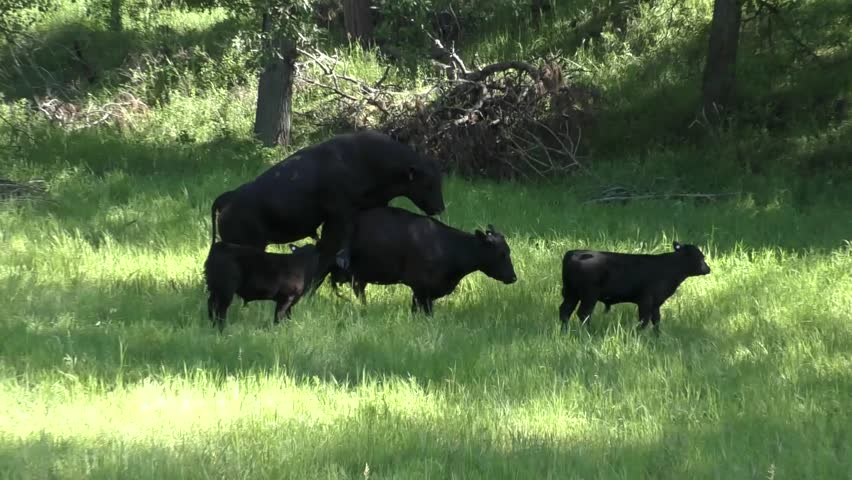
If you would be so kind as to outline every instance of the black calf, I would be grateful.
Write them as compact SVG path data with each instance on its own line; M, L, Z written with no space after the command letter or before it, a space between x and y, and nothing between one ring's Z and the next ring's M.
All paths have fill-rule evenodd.
M559 310L563 333L567 330L569 319L579 303L577 314L583 325L589 321L597 301L604 303L608 312L610 305L621 303L633 303L638 306L640 329L645 328L649 321L653 322L655 332L659 333L660 307L676 290L687 277L710 274L710 270L701 251L695 245L683 245L673 242L674 252L659 255L629 254L583 250L567 251L563 258L562 275L563 288L562 292L563 300Z
M268 253L254 248L221 242L217 242L212 245L204 266L205 280L209 294L208 305L208 315L221 332L224 327L226 314L235 294L243 299L245 303L256 300L274 300L276 304L273 321L278 325L282 313L289 319L293 307L307 290L313 288L315 282L327 272L335 258L323 259L313 244L301 247L290 247L293 253L287 254Z
M428 314L432 313L434 300L450 294L465 276L476 271L481 271L490 277L508 284L514 283L517 278L512 264L509 247L504 236L490 226L485 232L477 230L472 234L448 226L437 220L402 209L391 207L380 207L361 212L357 218L351 249L351 267L348 273L332 265L332 286L351 280L356 295L364 302L366 284L405 284L413 290L412 311L421 310Z

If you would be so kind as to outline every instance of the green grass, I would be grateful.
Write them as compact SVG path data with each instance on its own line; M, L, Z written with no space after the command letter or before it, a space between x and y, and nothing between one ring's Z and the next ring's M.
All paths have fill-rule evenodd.
M295 307L292 322L273 328L271 303L232 306L223 336L208 323L201 268L209 243L209 206L214 197L264 170L285 152L262 149L249 140L256 98L250 60L257 43L250 28L216 8L205 12L153 8L154 2L133 2L122 33L108 32L93 0L62 4L32 27L37 40L20 48L34 62L0 76L3 99L27 98L44 91L43 77L50 75L60 96L100 104L126 90L145 100L152 109L126 118L125 126L63 132L7 104L0 111L0 178L44 178L50 201L0 202L0 478L676 478L852 478L852 188L849 158L852 121L843 107L849 96L848 1L798 2L788 17L796 34L829 61L817 68L782 34L768 46L753 24L744 27L738 77L743 105L727 133L690 127L698 94L710 1L640 3L623 18L625 32L606 24L587 48L577 48L610 2L557 2L555 16L535 31L503 3L460 48L467 60L477 53L483 62L522 58L560 50L586 69L572 75L604 92L596 129L585 136L592 152L583 174L537 185L448 179L443 220L466 231L492 223L508 237L519 282L508 287L477 273L465 279L454 294L436 302L434 319L410 315L407 288L370 286L365 308L345 288L342 300L325 288ZM558 335L560 258L571 247L637 252L666 252L674 239L700 245L714 273L687 281L663 308L662 335L632 334L637 309L629 304L596 310L590 329ZM715 202L645 201L622 204L585 203L612 184L653 191L741 192ZM294 148L326 138L328 127L313 125L308 110L335 117L325 93L299 84L295 93ZM341 72L376 81L385 69L376 54L340 45ZM101 77L96 85L86 85L63 47L77 38ZM404 60L388 79L400 89L423 86L425 70ZM176 54L168 65L153 57L165 44ZM9 45L0 48L0 59L11 60Z
M206 299L200 275L209 235L208 207L215 195L263 170L275 158L237 140L185 145L118 134L55 134L8 168L16 177L41 176L49 182L53 203L4 203L0 212L0 298L4 298L0 339L0 476L8 478L362 478L367 464L373 478L838 478L852 475L852 322L852 255L847 192L831 186L805 204L788 195L751 194L709 204L660 201L612 205L583 204L595 185L591 176L542 186L449 180L445 221L468 230L491 222L507 235L520 281L508 287L477 273L465 279L454 294L437 302L435 318L411 317L405 287L368 287L368 306L362 308L345 288L346 299L336 299L327 287L295 308L291 324L271 327L271 303L232 307L225 335L218 335L206 320ZM672 238L701 245L713 270L711 276L689 279L663 308L662 336L634 335L635 306L616 306L608 315L598 308L590 330L558 335L560 254L574 247L656 252L668 250ZM596 175L641 181L661 173L624 163L618 168L601 168ZM166 109L157 125L169 126Z

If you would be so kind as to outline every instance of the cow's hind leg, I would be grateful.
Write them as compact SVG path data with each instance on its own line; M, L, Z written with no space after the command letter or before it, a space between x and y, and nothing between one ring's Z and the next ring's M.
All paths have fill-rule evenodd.
M567 333L570 317L574 311L579 301L579 296L573 293L567 292L563 292L563 301L559 308L559 316L561 323L561 333Z
M577 313L578 316L582 325L586 325L590 322L592 313L593 313L597 300L596 296L591 295L587 295L582 298Z

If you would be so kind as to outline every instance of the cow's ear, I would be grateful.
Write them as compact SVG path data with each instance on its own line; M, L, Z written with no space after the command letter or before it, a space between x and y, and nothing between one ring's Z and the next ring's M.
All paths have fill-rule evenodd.
M675 251L681 251L679 250L683 247L682 246L679 242L675 241L673 243L673 247Z
M475 232L476 237L481 240L483 241L487 241L488 239L488 237L486 233L478 229L476 229Z

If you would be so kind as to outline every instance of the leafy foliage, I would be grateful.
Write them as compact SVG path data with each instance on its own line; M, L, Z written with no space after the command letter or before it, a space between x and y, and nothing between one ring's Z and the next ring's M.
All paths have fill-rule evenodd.
M0 33L7 42L12 42L16 36L26 31L37 19L39 14L44 14L56 6L56 0L0 0Z

